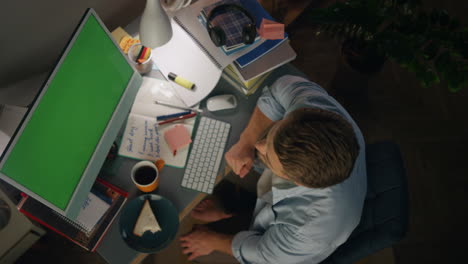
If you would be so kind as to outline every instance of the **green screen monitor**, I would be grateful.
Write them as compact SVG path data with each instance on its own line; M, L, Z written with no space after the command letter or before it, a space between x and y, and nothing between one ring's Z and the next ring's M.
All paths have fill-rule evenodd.
M94 10L88 9L51 74L39 93L0 159L0 178L60 213L71 219L75 219L93 184L117 135L129 112L142 80L141 76L135 71Z

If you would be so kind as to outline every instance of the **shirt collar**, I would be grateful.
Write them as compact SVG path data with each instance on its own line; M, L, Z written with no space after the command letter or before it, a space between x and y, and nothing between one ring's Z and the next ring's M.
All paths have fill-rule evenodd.
M272 195L272 203L273 205L286 198L290 197L295 196L309 189L302 186L293 185L288 188L278 188L278 186L273 186L271 191Z
M273 205L282 200L291 196L293 196L299 194L308 189L311 190L308 188L303 187L297 185L293 182L285 179L273 174L272 181L272 189L271 193L272 197L271 196L272 203Z

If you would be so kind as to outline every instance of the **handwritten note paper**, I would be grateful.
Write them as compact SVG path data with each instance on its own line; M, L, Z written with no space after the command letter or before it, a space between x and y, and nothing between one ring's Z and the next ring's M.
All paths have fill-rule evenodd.
M137 159L154 160L158 159L158 156L166 162L166 165L179 168L184 168L189 150L189 148L183 148L177 151L176 157L163 136L166 131L172 128L176 125L171 123L154 127L156 122L156 116L171 114L180 112L180 109L173 108L153 103L156 100L161 100L170 104L182 106L183 103L174 92L171 83L153 78L143 77L143 82L137 95L127 122L125 132L123 135L119 151L119 155ZM192 134L195 118L185 119L183 123L190 135ZM142 151L143 147L145 151Z
M89 232L94 228L94 227L110 206L110 205L100 198L92 193L89 193L87 199L82 206L76 220Z
M140 159L155 161L160 157L160 135L157 123L155 118L152 118L135 114L130 114L127 123L126 127L119 150L119 155Z

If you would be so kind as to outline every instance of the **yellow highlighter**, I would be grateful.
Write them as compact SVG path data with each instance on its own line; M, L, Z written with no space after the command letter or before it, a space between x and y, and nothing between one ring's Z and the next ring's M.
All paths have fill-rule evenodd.
M192 90L195 88L195 84L179 76L178 76L174 73L170 72L168 75L169 80L173 81L178 84L190 90Z

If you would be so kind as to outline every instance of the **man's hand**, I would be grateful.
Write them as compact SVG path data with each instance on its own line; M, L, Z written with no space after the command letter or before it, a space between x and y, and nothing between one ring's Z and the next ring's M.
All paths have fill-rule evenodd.
M254 145L250 144L240 141L232 146L230 150L225 154L225 158L228 164L232 169L234 173L238 175L242 178L249 172L253 165L255 149Z
M238 142L225 154L225 158L228 164L232 169L234 173L238 175L242 178L249 172L253 165L254 160L255 148L255 144L259 137L265 130L273 124L273 121L263 114L258 107L255 107L254 111L249 122L249 123L242 133Z
M189 255L188 260L193 260L197 257L207 255L216 250L232 255L231 246L232 236L227 235L214 232L210 230L204 226L195 226L194 230L193 230L188 234L180 238L182 249L183 247L182 253L188 255Z
M193 218L199 220L210 223L213 222L232 217L234 215L226 213L221 209L221 208L217 206L215 201L213 199L207 198L202 201L192 210L191 215Z

